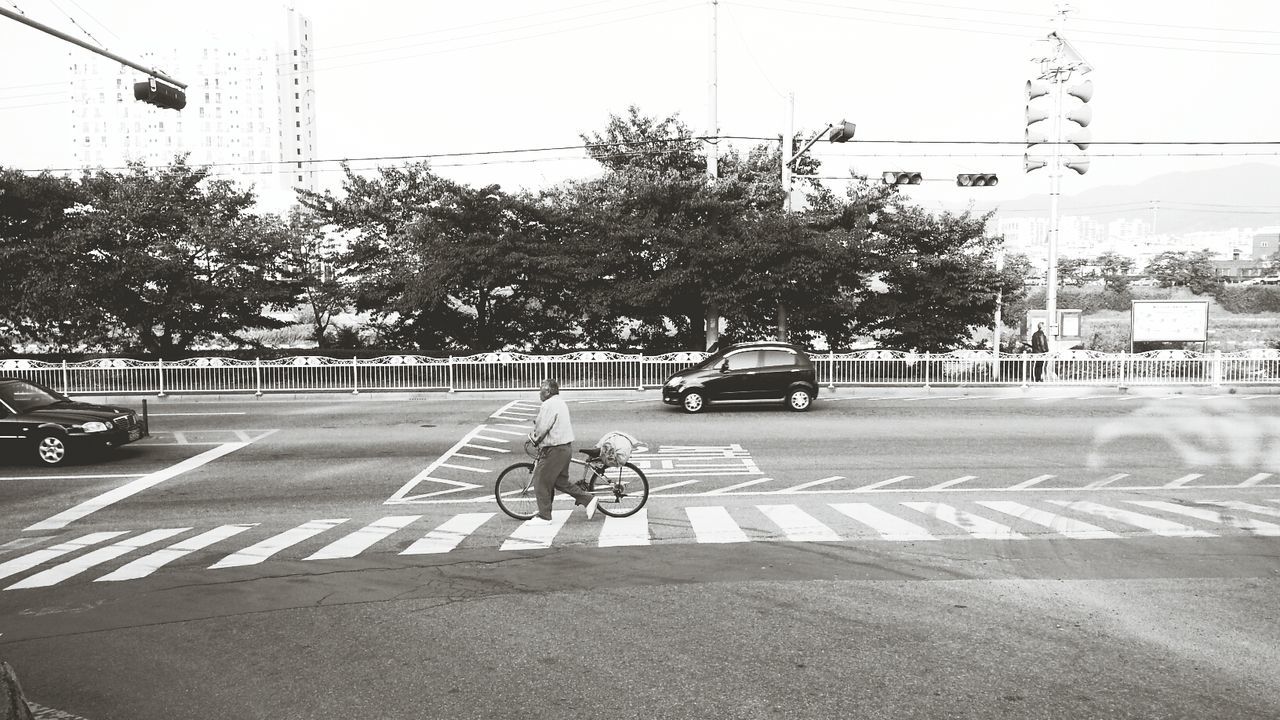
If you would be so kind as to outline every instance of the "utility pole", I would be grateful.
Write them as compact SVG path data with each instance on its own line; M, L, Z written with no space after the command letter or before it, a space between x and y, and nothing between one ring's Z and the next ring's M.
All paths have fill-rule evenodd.
M163 81L184 90L187 85L170 77L154 68L149 68L141 64L127 59L75 37L28 18L24 15L0 7L0 16L4 16L79 46L117 62L145 73L149 76Z
M714 184L718 177L718 143L719 139L718 110L718 0L711 0L709 58L709 103L708 136L707 171L710 183ZM710 349L718 342L720 317L718 310L713 303L709 302L705 309L704 323L706 348Z

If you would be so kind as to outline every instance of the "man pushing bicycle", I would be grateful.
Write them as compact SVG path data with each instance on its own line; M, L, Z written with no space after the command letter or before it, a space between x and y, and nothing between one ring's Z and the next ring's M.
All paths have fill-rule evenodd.
M535 468L533 481L537 500L538 512L532 523L549 523L552 519L551 509L555 491L559 490L574 497L576 505L584 506L587 520L593 517L598 504L598 498L568 480L574 437L569 411L565 402L559 395L559 382L555 379L544 379L541 383L539 392L541 406L528 439L540 452L540 459Z

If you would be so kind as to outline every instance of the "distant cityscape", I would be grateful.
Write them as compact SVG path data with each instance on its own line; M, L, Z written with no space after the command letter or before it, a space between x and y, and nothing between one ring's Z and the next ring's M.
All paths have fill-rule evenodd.
M1125 218L1101 222L1086 216L1062 215L1059 220L1058 257L1092 260L1105 253L1112 252L1134 259L1134 273L1140 273L1154 257L1165 251L1209 251L1220 276L1240 279L1265 275L1280 245L1280 226L1241 228L1181 233L1171 232L1154 233L1151 221L1141 218ZM1036 269L1042 272L1048 268L1048 217L995 217L992 222L994 232L1004 237L1006 252L1025 254Z

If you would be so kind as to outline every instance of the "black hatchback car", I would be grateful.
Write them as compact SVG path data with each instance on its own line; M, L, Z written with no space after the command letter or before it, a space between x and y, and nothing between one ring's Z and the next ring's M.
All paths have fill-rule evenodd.
M733 345L713 354L695 366L675 373L668 378L663 388L663 403L679 405L688 413L702 412L708 403L718 401L751 401L784 400L786 407L794 411L807 411L819 393L813 366L806 352L797 346L776 342L753 342Z
M78 402L58 392L37 383L22 379L0 377L0 452L7 457L26 455L37 462L49 466L57 466L81 453L114 447L138 440L149 435L146 418L127 408Z

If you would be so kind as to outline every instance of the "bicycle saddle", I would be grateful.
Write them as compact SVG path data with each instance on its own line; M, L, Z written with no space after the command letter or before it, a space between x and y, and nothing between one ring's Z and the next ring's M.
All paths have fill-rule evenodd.
M596 447L589 448L580 448L578 452L585 455L590 459L595 459L599 457L601 452L600 448Z

